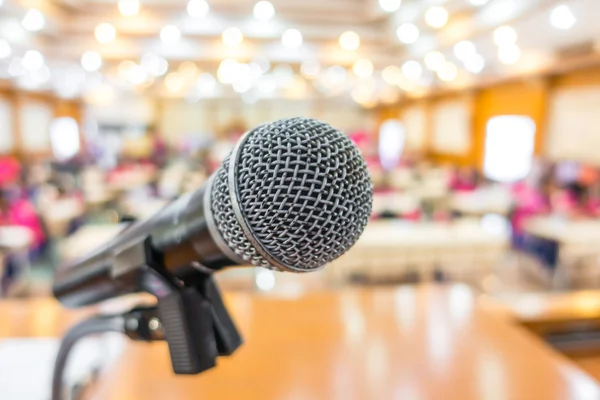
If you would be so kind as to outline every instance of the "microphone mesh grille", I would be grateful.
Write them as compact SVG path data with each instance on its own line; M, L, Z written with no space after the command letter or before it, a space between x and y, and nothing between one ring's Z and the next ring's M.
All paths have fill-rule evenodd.
M214 217L221 235L230 248L245 261L256 266L269 267L269 263L260 255L252 244L246 237L242 228L236 218L229 193L229 188L227 176L229 167L230 156L228 156L217 171L213 183L211 198L211 203L212 213Z
M251 132L239 149L236 167L236 188L241 212L249 229L264 251L288 269L299 271L309 271L320 267L342 255L357 241L369 219L372 201L372 184L364 161L355 145L343 134L329 125L312 119L302 118L292 118L264 125ZM239 232L234 233L235 213L228 211L221 214L228 219L216 218L220 228L223 221L227 221L226 233L222 232L225 239L235 252L256 265L264 266L265 260ZM231 207L231 198L228 203L223 203L222 208Z

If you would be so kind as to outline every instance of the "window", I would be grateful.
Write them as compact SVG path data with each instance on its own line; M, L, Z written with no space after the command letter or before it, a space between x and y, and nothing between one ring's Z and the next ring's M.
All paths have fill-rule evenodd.
M406 136L404 125L398 120L388 120L381 125L379 133L379 155L381 164L384 170L393 170L398 164L404 148Z
M530 117L522 116L507 115L494 117L488 121L486 131L484 161L484 173L487 178L501 182L514 182L526 177L531 170L536 128L535 122Z
M54 156L59 160L66 160L75 156L80 151L80 139L78 125L76 121L72 118L66 117L57 118L51 123L50 132L51 144Z

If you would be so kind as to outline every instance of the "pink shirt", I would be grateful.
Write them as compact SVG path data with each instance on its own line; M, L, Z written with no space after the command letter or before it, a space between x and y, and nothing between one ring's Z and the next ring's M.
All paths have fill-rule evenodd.
M542 194L535 188L521 182L514 185L512 189L516 205L511 221L515 233L519 233L523 231L525 221L529 218L533 216L547 212L549 207Z
M33 205L27 199L21 199L14 202L9 208L8 212L4 215L0 216L1 222L7 225L13 225L22 226L30 229L33 235L33 247L37 247L43 243L45 239L44 231L43 231L40 219Z

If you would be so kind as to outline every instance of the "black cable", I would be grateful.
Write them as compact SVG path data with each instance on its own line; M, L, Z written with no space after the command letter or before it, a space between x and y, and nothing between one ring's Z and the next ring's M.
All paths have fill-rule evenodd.
M89 335L111 332L119 332L124 333L124 317L120 315L118 316L96 316L81 322L76 325L69 330L62 340L56 359L54 368L52 384L52 400L63 400L63 376L64 372L70 352L74 345L82 338Z

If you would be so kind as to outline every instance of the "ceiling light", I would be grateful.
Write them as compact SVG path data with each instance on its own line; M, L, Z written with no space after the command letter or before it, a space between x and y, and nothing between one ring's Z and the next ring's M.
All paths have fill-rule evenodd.
M394 12L398 11L401 5L401 0L379 0L378 2L380 7L383 11L391 13Z
M23 67L28 71L35 71L41 69L45 63L44 58L40 52L33 50L29 50L31 51L27 51L23 57L22 62Z
M23 76L26 72L26 71L24 67L23 68L22 59L17 57L12 59L9 65L8 70L9 75L13 77Z
M282 42L285 47L292 48L296 48L302 45L303 39L302 35L300 31L296 29L287 29L282 36Z
M485 59L480 55L475 53L470 56L465 60L464 61L464 65L466 69L470 72L474 74L478 74L482 72L485 67Z
M0 37L1 37L13 44L19 43L23 43L26 41L26 37L25 30L20 22L15 19L11 18L9 19L5 19L0 22Z
M128 79L130 71L134 69L137 65L136 63L130 60L125 60L120 63L118 67L118 74L121 79L126 80Z
M402 65L402 72L405 78L411 81L417 81L421 77L422 73L422 67L420 63L414 60L409 60Z
M231 84L235 80L237 72L239 67L239 63L233 59L224 59L220 64L217 72L217 76L219 81L224 84Z
M576 22L576 18L573 13L571 9L566 5L559 5L551 11L550 18L550 22L555 28L563 30L567 30L571 28Z
M34 32L39 31L44 28L45 24L45 19L43 14L39 11L35 9L30 9L25 15L21 23L24 28L29 31Z
M358 59L353 65L353 71L354 73L358 78L365 79L371 76L374 68L372 63L367 59Z
M243 39L243 35L239 28L233 27L229 27L223 32L222 36L222 40L224 44L228 46L233 47L237 46L242 43Z
M376 104L376 100L373 85L365 84L355 86L351 93L351 96L354 101L364 107L374 107Z
M129 70L127 75L127 79L131 84L136 85L140 85L144 83L148 77L148 73L146 71L143 67L139 65L135 65L134 67Z
M91 72L99 70L102 66L103 61L101 55L96 52L92 51L88 51L83 54L81 58L81 65L86 71Z
M456 77L458 72L457 68L455 64L451 62L446 62L439 70L437 73L439 78L443 81L448 82L453 81Z
M272 95L277 89L277 82L275 78L272 74L265 74L258 79L257 83L257 87L259 92L264 95Z
M314 79L319 75L321 68L321 67L318 61L314 60L306 60L308 61L303 61L300 67L300 72L302 76L308 79Z
M239 64L236 72L234 82L233 80L232 86L233 90L237 93L244 93L248 91L252 88L253 83L251 67L247 64Z
M124 16L133 16L138 14L139 13L140 5L139 0L119 0L118 5L119 12Z
M518 35L514 28L507 26L502 26L494 30L493 37L494 43L499 46L512 45L516 43Z
M352 31L347 31L342 33L339 39L339 43L342 49L350 51L357 50L360 45L360 37L356 32Z
M328 68L326 72L326 77L330 84L335 85L335 86L343 84L345 82L347 75L347 71L343 66L335 65Z
M197 89L206 95L211 94L215 90L217 82L212 74L208 73L202 73L198 78L196 84Z
M6 40L2 39L0 39L0 59L4 59L10 57L12 53L12 49L10 45Z
M194 62L188 61L184 61L186 62L181 63L178 68L178 72L187 80L195 80L197 76L198 72L198 68Z
M499 47L498 52L498 57L501 62L505 64L514 64L520 59L521 53L520 48L516 45L508 45Z
M174 72L172 72L167 75L164 82L166 87L169 92L174 93L178 92L182 89L183 89L184 84L184 80L180 73Z
M189 15L193 18L202 18L206 16L210 9L208 3L204 0L189 0L187 7L187 11Z
M258 78L264 74L262 67L257 63L253 61L248 64L250 68L251 72L251 79L254 80L258 79Z
M486 4L490 0L469 0L470 3L474 6L482 6Z
M419 30L415 24L409 23L405 23L398 28L396 32L398 38L402 43L409 44L416 42L419 37Z
M168 62L163 58L153 53L147 53L142 56L140 61L140 65L151 75L158 77L163 75L167 73L169 66Z
M255 18L261 21L267 21L271 19L275 14L275 10L271 2L262 0L256 3L253 10L253 14Z
M437 51L432 51L426 55L424 60L427 68L433 71L437 71L444 65L445 61L445 57L441 52Z
M462 61L466 60L474 54L476 53L476 49L475 45L471 42L466 40L464 40L457 43L453 48L456 58Z
M252 59L252 62L260 66L262 73L266 73L270 68L271 66L269 60L266 58L261 56L257 56Z
M101 23L96 27L95 32L95 36L98 42L103 44L111 42L115 40L116 36L116 30L112 24L106 23Z
M67 68L62 68L55 70L53 74L52 85L55 92L59 97L72 99L82 95L81 94L86 82L86 71L75 64Z
M278 87L285 88L290 87L293 82L294 74L293 69L287 64L280 64L275 67L273 71L273 75L276 81Z
M387 66L382 72L382 77L385 82L390 85L395 85L399 83L402 78L402 73L400 68L396 66L392 65L393 66Z
M49 69L45 66L44 66L39 69L28 73L20 77L17 82L18 86L19 86L25 89L36 89L48 82L50 78L50 73Z
M256 103L260 98L258 91L254 90L250 91L247 91L241 94L241 99L244 104L246 104L251 105Z
M181 31L176 26L172 25L167 25L162 28L162 29L160 33L160 37L163 43L168 44L174 44L178 42L181 38Z
M425 15L425 20L428 25L434 28L441 28L445 26L448 20L448 13L446 9L440 6L435 6L428 9Z

